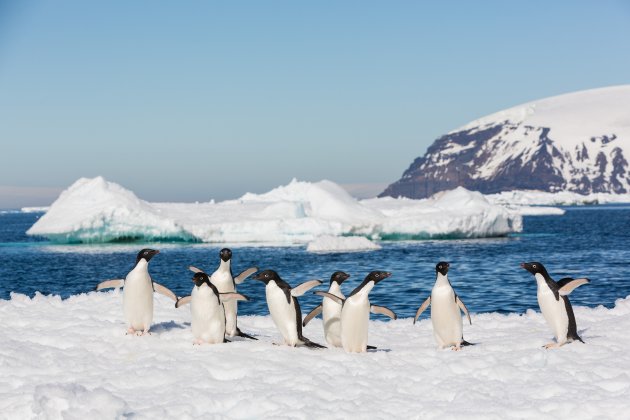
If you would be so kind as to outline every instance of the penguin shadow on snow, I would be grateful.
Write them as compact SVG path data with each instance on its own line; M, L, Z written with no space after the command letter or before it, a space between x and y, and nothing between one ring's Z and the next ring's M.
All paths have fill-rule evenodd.
M174 321L168 321L155 324L151 327L151 332L158 334L160 333L178 329L185 329L191 325L187 322L180 324Z

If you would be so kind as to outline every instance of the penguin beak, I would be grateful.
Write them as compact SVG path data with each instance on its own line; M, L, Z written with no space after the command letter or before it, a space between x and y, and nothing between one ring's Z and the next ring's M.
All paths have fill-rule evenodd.
M527 265L526 263L522 263L521 262L520 267L527 270L528 268L527 269Z
M266 283L266 281L262 273L258 274L257 274L251 277L251 279L260 281L264 283Z
M387 278L391 276L393 274L389 272L385 272L387 273L383 273L382 277L374 281L375 284L377 284Z

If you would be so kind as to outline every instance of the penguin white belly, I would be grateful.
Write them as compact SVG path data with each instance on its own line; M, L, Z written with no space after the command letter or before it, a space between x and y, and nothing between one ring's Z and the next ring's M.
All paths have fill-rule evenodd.
M431 298L431 318L434 336L437 342L440 347L455 346L459 346L462 341L463 322L460 310L455 300L455 295L453 289L449 286L435 286L432 291Z
M329 298L324 298L322 304L323 322L325 338L328 344L335 347L342 347L341 334L341 319L342 305Z
M295 307L292 297L289 304L283 290L270 283L266 287L266 298L270 313L274 322L284 339L285 344L294 346L302 344L297 335L296 314Z
M231 273L229 270L217 270L212 275L210 279L211 283L218 289L219 293L235 292L236 291ZM227 336L234 337L237 333L237 307L238 303L235 299L230 301L224 302L224 307L226 322L225 328Z
M195 339L212 344L223 343L225 332L225 318L222 306L218 301L217 297L207 285L200 287L195 287L191 294L191 316L192 332Z
M341 314L341 334L342 346L346 352L364 352L367 350L368 328L370 305L369 300L365 297L354 295L358 298L346 300L343 306Z
M567 341L568 327L569 321L563 298L556 300L556 299L553 293L546 284L543 285L539 284L537 296L540 309L548 325L554 334L558 343L561 344Z
M137 331L148 331L151 325L153 316L153 288L146 264L142 267L140 262L137 267L128 274L124 282L123 297L123 306L125 318L129 326Z

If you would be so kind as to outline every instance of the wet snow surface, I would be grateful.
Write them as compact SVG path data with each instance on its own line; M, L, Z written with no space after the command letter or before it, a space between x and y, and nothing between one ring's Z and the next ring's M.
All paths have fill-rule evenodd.
M258 335L259 341L236 341L228 344L192 346L189 308L175 309L171 301L157 294L152 336L125 336L121 292L79 294L64 301L57 297L12 295L10 300L0 300L0 361L0 413L7 418L193 418L215 416L231 418L280 417L303 418L489 418L626 418L630 404L630 298L618 300L614 309L575 307L578 329L587 344L573 343L553 351L540 348L552 338L541 314L530 310L524 315L488 313L472 315L473 326L464 325L464 338L476 344L459 352L435 349L430 319L424 318L414 326L410 318L390 322L370 321L370 343L380 350L364 354L347 354L340 349L316 350L271 345L281 340L269 316L240 317L241 330ZM305 336L324 344L321 320L315 318L304 330Z

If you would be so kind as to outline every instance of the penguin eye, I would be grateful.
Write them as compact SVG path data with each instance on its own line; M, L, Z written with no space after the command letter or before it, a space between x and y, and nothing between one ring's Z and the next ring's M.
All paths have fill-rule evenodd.
M534 263L532 267L534 268L537 268L537 265L535 264Z
M380 277L380 274L376 274L375 277L378 278Z
M147 255L148 253L148 251L144 251L144 255Z
M269 274L265 274L265 278L268 278L269 276Z

